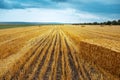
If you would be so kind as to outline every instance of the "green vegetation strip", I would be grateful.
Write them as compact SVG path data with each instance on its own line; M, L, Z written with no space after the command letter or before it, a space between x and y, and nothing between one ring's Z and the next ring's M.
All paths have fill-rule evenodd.
M35 25L20 25L12 24L14 25L8 24L0 24L0 29L13 28L22 27L26 27L33 26Z

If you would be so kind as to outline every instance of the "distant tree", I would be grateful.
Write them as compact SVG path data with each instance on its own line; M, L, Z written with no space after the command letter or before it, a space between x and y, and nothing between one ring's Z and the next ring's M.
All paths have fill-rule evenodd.
M107 25L111 25L113 23L111 21L107 21L106 24Z
M101 23L104 25L105 25L108 23L106 22Z
M93 25L98 25L98 23L97 22L93 22Z
M118 20L118 25L120 25L120 20Z
M99 23L101 25L104 23L101 23L103 22Z
M120 20L117 21L120 22Z
M117 25L117 21L115 20L113 20L112 23L113 25Z
M99 22L87 23L83 23L71 24L74 25L102 25L100 26L107 25L120 25L120 19L118 20L116 20L104 22L99 23Z
M92 25L92 23L87 23L90 25Z

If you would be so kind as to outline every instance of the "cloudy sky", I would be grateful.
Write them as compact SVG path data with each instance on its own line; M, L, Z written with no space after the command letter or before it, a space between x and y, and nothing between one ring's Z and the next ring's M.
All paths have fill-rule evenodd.
M108 20L120 19L120 1L118 0L0 0L0 22L20 22L54 22L71 23L89 22L93 22L97 21L100 22Z

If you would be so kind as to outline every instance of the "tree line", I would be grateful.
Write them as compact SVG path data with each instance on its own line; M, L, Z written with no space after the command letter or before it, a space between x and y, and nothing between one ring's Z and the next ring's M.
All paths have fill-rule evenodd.
M87 23L82 23L72 24L75 25L120 25L120 19L118 20L109 21L103 22L99 22Z

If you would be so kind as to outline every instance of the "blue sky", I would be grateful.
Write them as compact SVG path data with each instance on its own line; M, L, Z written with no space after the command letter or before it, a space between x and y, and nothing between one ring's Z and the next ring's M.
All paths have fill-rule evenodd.
M108 20L120 19L120 1L118 0L0 0L0 22L20 22L54 22L71 23L88 22L93 22L97 21L100 22Z

